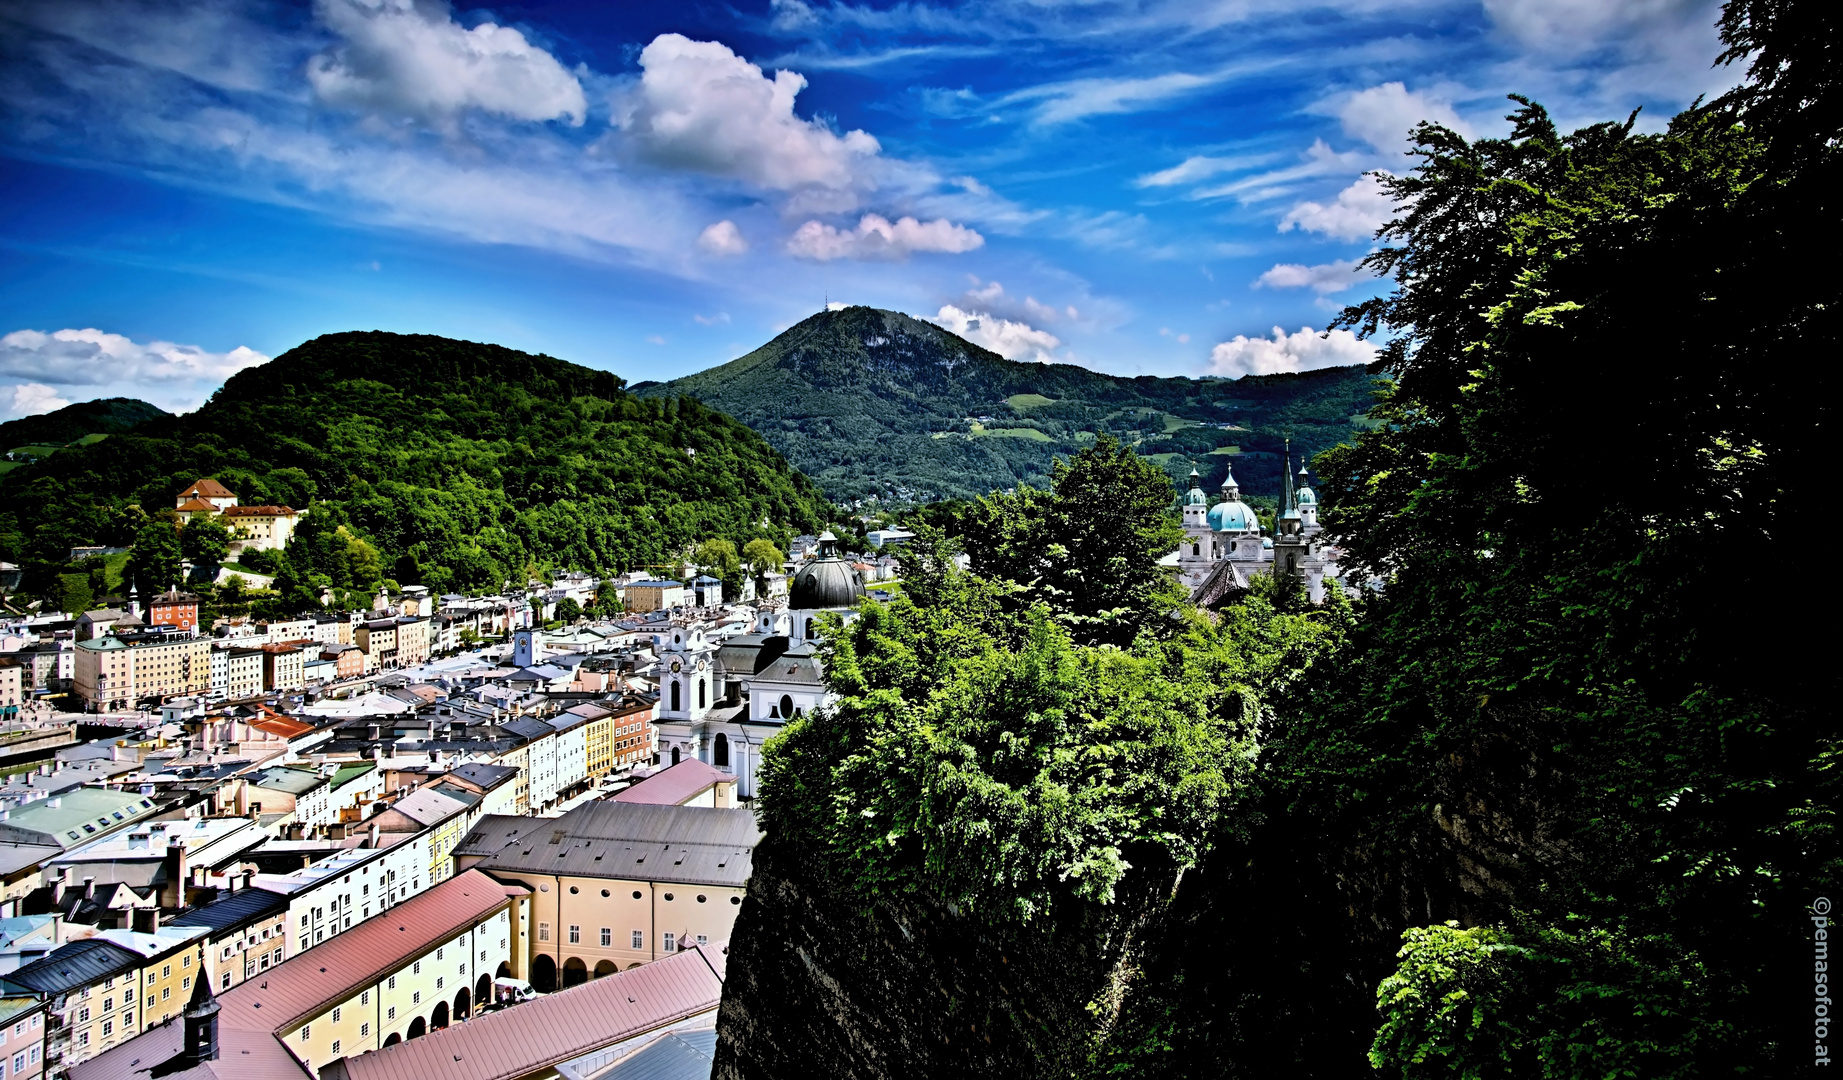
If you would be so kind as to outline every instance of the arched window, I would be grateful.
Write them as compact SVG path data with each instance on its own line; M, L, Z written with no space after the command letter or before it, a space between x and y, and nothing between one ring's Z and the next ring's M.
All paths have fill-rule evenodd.
M705 708L707 704L706 697L707 693L706 688L706 682L702 677L697 681L698 701L698 706L700 709Z
M1200 543L1193 543L1193 548L1192 555L1196 556L1200 555Z
M808 618L805 622L805 638L810 639L814 637L814 619Z
M671 750L671 764L676 765L680 763L680 749L675 745Z
M675 712L681 711L682 707L681 700L681 688L679 683L675 680L670 685L670 711Z
M717 767L727 768L729 764L729 745L725 733L718 732L715 738L712 764Z

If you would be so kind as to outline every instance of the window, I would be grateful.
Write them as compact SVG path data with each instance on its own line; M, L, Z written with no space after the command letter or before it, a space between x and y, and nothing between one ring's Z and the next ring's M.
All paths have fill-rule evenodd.
M700 934L696 936L696 940L699 945L708 945L708 939L706 935Z
M191 955L188 954L182 958L182 968L189 968L191 965Z
M369 992L368 990L361 993L361 1005L369 1004Z
M170 999L171 993L171 987L162 987L161 1000L164 1001Z
M361 1032L360 1030L361 1037L368 1037L370 1033L368 1021L367 1023L361 1023Z
M663 951L667 953L671 953L675 952L677 943L675 934L671 932L667 932L663 934Z
M396 1017L396 1008L392 1006L387 1009L387 1020L394 1020Z
M419 960L413 963L413 974L419 974L421 969L421 964Z
M131 988L126 988L123 993L123 1003L125 1007L131 1004L134 1000L135 991Z
M310 1039L311 1035L311 1025L302 1027L300 1037L302 1041L306 1041Z
M568 939L570 944L579 944L581 940L581 929L579 924L571 924L569 927L569 935Z
M222 973L220 989L230 989L232 978L232 972L227 970Z
M397 977L393 975L388 979L388 989L395 989L397 985Z
M543 941L550 941L550 924L547 922L540 922L538 928L538 940Z
M412 999L412 1004L420 1004L420 991L413 992Z
M113 1021L108 1019L104 1019L101 1025L101 1033L105 1038L113 1034Z
M79 1047L88 1047L90 1044L90 1033L86 1030L79 1033L77 1043Z
M331 1018L332 1022L336 1023L341 1020L342 1012L341 1008L336 1007L333 1011Z
M439 947L438 946L437 955L437 959L444 959L444 949Z
M600 946L605 948L611 946L612 940L612 928L603 926L600 930Z
M101 1009L105 1012L113 1011L114 1007L114 999L111 997L105 997L102 1003Z
M439 990L444 988L444 978L438 977L436 981L436 988Z
M339 1056L341 1052L341 1040L334 1040L331 1046L331 1053L335 1056Z
M80 1009L77 1018L77 1022L81 1024L90 1022L91 1016L91 1011L86 1007Z

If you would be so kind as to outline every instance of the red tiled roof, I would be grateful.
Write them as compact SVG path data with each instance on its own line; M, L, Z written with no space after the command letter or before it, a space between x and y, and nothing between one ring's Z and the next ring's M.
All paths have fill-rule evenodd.
M180 493L180 498L195 497L203 499L214 498L235 498L234 493L213 478L201 478Z
M267 716L250 721L250 727L288 739L313 731L314 725L279 716Z
M227 517L258 516L290 516L296 514L295 510L284 505L259 505L255 506L236 506L225 508L221 513Z
M657 805L681 805L685 800L720 782L734 782L737 777L694 758L687 758L616 794L611 801Z
M344 1061L326 1072L332 1080L429 1080L512 1080L717 1008L720 1004L727 948L723 943L712 943L552 994Z
M214 505L200 498L192 498L178 504L177 510L181 512L215 512L218 508Z

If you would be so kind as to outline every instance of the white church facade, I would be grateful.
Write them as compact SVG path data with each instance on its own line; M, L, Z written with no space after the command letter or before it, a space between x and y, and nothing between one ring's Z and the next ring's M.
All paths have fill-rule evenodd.
M1295 476L1290 470L1290 443L1282 461L1282 486L1272 534L1264 534L1258 513L1242 500L1231 468L1222 483L1219 500L1212 505L1200 486L1200 475L1193 468L1182 508L1184 538L1176 558L1179 577L1200 603L1212 602L1247 587L1252 576L1276 573L1302 584L1313 603L1323 602L1326 579L1338 576L1336 549L1322 542L1316 495L1309 486L1308 472L1302 460Z

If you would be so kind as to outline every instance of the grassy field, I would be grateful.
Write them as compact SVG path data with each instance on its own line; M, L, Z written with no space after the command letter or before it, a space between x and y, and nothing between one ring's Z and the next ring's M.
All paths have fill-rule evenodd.
M1047 434L1034 428L985 428L982 424L974 423L971 434L977 437L1011 437L1043 442L1055 441Z
M84 436L77 441L76 445L86 446L95 444L108 438L108 433L93 433Z
M1006 399L1008 404L1017 409L1027 409L1052 404L1056 400L1039 394L1031 393L1013 395Z
M4 461L0 461L0 474L10 471L19 467L25 463L21 462Z
M14 448L8 452L14 455L25 455L35 457L46 457L63 447L41 444L34 444Z
M1239 454L1241 451L1239 445L1230 445L1217 448L1208 452L1211 455L1222 455L1222 456Z

